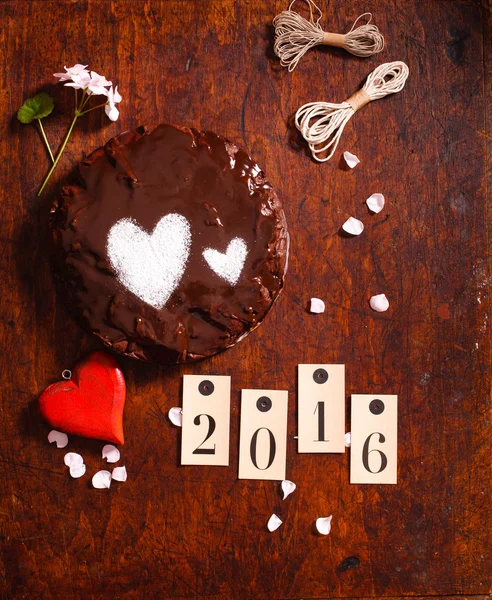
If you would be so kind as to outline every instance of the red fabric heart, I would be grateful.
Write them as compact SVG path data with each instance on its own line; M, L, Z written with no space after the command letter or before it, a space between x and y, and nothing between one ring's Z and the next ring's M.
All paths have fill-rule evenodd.
M40 411L43 417L52 427L65 433L103 440L120 444L124 444L123 423L123 411L126 393L126 387L123 374L114 358L106 352L98 351L91 354L77 364L73 370L71 379L51 384L39 397Z

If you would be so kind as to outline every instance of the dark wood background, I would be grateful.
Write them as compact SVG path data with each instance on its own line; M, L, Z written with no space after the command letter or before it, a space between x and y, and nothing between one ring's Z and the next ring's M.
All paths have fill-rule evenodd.
M280 67L272 52L272 18L288 5L287 0L51 1L0 1L0 101L1 289L0 304L2 363L0 371L0 590L4 599L240 599L456 597L483 598L492 591L491 537L490 316L489 210L490 157L490 22L487 5L476 1L321 0L326 30L347 31L355 17L369 8L387 41L385 52L370 59L358 59L338 50L311 50L292 75ZM41 391L97 343L78 328L54 293L46 247L47 210L72 167L87 153L124 129L163 121L214 130L250 150L282 195L292 240L287 289L261 328L228 352L200 364L171 368L123 362L128 388L122 456L130 479L105 491L91 489L89 476L102 467L99 442L72 438L69 449L82 453L89 468L86 478L71 480L63 463L64 451L47 445L48 428L37 415L36 400ZM346 363L347 396L356 392L399 394L399 482L397 486L349 485L349 452L344 455L300 455L296 453L296 364L304 362ZM167 410L179 403L183 373L232 374L233 380L230 468L179 467L179 431L168 422ZM277 482L237 481L239 394L242 387L289 389L288 477L299 485L295 494L282 503ZM59 168L41 199L35 194L50 164L35 128L17 123L15 113L25 97L44 89L56 97L57 109L44 123L54 147L66 131L72 108L73 92L54 83L53 73L80 61L118 83L123 98L120 121L112 125L101 111L79 121ZM322 165L312 162L290 122L295 109L309 100L343 101L377 65L393 60L406 60L411 72L404 92L366 106L348 125L334 160ZM349 214L363 219L367 230L358 238L343 238L338 230ZM381 214L370 216L363 201L376 190L384 193L388 204ZM367 306L370 295L385 292L391 301L389 312L377 315ZM333 513L332 533L325 538L313 534L313 520ZM362 163L350 173L340 168L339 157L345 149L357 153ZM314 317L305 310L310 296L324 298L326 314ZM285 522L275 534L267 533L266 522L273 511ZM359 558L360 567L344 571L340 563L351 555Z

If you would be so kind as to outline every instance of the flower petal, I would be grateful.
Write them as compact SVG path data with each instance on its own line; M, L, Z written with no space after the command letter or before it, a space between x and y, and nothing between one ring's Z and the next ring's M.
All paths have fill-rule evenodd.
M272 532L279 528L282 524L282 520L276 515L272 514L268 522L267 527L270 532Z
M345 232L355 236L359 235L363 232L364 228L363 223L359 220L353 217L349 217L342 226L342 228Z
M385 312L389 307L389 302L385 294L377 294L379 295L372 296L369 301L370 306L374 311L379 312Z
M84 464L71 465L69 471L72 478L79 478L81 477L85 474L86 470L86 465Z
M325 305L323 301L321 299L317 298L311 298L310 303L310 312L316 314L323 313L325 310Z
M94 475L92 479L92 484L94 488L99 489L109 488L111 484L111 473L106 470L101 470Z
M114 122L118 120L119 116L119 110L114 106L111 107L108 103L105 106L105 112L109 119Z
M327 535L330 533L331 529L331 525L332 515L328 517L322 518L318 518L316 521L316 528L318 532L322 535Z
M377 213L381 212L384 207L385 203L385 199L383 194L379 193L373 193L368 199L367 197L366 203L368 207L373 213Z
M113 444L108 444L103 447L102 452L102 459L106 458L108 463L117 463L120 458L120 452Z
M343 154L344 159L348 167L352 169L358 164L360 163L360 161L357 156L347 151L346 150Z
M283 480L281 484L281 488L283 493L283 500L285 500L288 496L294 492L296 488L296 484L291 481L287 480Z
M85 464L84 463L83 457L79 454L72 452L68 452L64 457L64 464L69 467Z
M68 438L67 434L52 429L48 435L48 439L49 443L57 442L56 443L57 448L63 448L67 446L68 444Z
M179 427L183 426L182 425L182 409L179 407L172 407L168 412L168 416L171 422L175 425Z
M112 479L121 482L123 482L127 480L127 473L125 465L120 467L118 467L114 468L111 475Z
M344 441L345 447L350 447L351 445L351 432L347 432L346 434L345 432Z

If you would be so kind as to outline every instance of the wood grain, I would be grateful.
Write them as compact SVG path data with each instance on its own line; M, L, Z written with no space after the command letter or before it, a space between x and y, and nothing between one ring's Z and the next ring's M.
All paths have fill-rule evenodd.
M226 599L322 598L485 597L492 591L491 537L490 332L490 97L490 18L486 2L375 0L370 7L388 45L383 54L366 60L327 48L311 51L291 75L272 56L272 19L288 2L261 0L75 1L5 0L0 3L0 45L4 55L0 72L1 282L0 312L3 356L0 374L2 434L0 438L0 592L5 599L173 598ZM130 480L105 491L91 489L88 477L70 481L62 460L64 452L47 445L48 429L36 413L36 397L96 343L78 328L54 293L46 247L47 210L72 167L86 154L120 131L163 121L214 130L248 149L277 187L283 199L293 241L286 291L263 326L246 340L212 360L179 369L122 362L128 385L123 456ZM296 365L300 363L346 363L346 393L395 393L400 398L398 486L349 485L348 455L301 455L296 453ZM231 467L179 467L179 432L167 421L167 409L179 403L183 373L232 375ZM241 387L288 388L290 399L287 474L299 487L284 503L275 482L237 481L239 401ZM54 178L40 199L35 194L50 164L34 127L18 124L14 115L24 98L42 89L56 96L57 109L45 122L48 137L56 147L68 125L73 98L69 89L54 85L52 74L78 61L116 81L122 94L121 118L115 125L96 112L80 121ZM336 159L325 165L314 164L292 127L291 116L302 103L315 100L341 101L355 91L375 65L392 60L406 60L411 74L403 93L366 106L347 127ZM345 3L323 0L324 19L332 31L343 31L369 6L359 0ZM73 438L68 448L83 454L90 474L103 467L98 442ZM367 228L359 238L349 239L338 233L349 214L363 219ZM388 198L384 212L370 217L363 201L375 191ZM367 306L370 295L384 292L391 301L388 313L376 314ZM313 534L313 520L333 513L332 533L324 539ZM341 169L337 159L345 149L357 153L362 162L352 173ZM312 316L305 310L310 296L322 297L328 306L324 315ZM266 522L273 511L285 521L275 534L267 533ZM359 568L341 569L342 561L355 555Z

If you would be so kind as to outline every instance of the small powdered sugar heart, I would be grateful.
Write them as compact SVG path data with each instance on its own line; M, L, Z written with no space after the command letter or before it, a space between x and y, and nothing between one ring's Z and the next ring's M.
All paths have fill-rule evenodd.
M86 465L84 464L71 465L69 471L72 478L79 478L81 477L85 474L86 470Z
M371 297L369 302L372 309L377 312L385 312L389 307L389 302L385 294L379 294Z
M92 479L92 484L94 488L99 489L109 488L111 484L111 473L105 470L101 470L94 475Z
M220 277L232 285L236 284L241 274L247 254L247 247L245 242L240 238L233 238L229 244L225 253L218 252L217 250L210 248L206 248L203 252L203 257L213 271Z
M120 451L114 445L108 444L103 447L102 452L102 459L106 458L108 463L117 463L120 458Z
M272 532L279 528L282 524L282 520L276 515L272 514L268 522L267 527L270 532Z
M67 446L68 444L68 437L65 433L54 430L51 430L48 435L48 439L49 443L57 442L56 443L57 448L63 448Z
M385 199L382 193L374 193L365 201L368 207L373 213L377 213L381 212L384 207L385 203Z
M117 467L113 469L111 476L113 480L121 482L125 482L127 479L127 473L125 465L120 467Z
M349 217L342 226L342 229L347 233L355 236L359 235L363 232L364 228L363 223L359 220L353 217Z
M322 518L318 518L316 521L316 528L319 533L323 535L327 535L330 533L331 529L331 525L332 515L328 516L330 517Z
M176 426L181 427L182 425L182 409L179 407L172 407L168 412L168 416L171 422Z
M64 457L64 464L69 467L71 467L79 465L79 466L84 464L84 462L83 457L79 454L72 452L68 452Z
M311 298L310 303L310 312L315 314L319 314L324 312L325 310L325 304L321 299L317 298Z
M360 163L360 161L357 156L347 151L346 150L343 154L344 159L348 167L352 169Z
M296 484L291 481L287 480L283 480L281 484L281 488L283 493L283 500L285 500L288 496L294 492L296 488Z
M143 230L134 220L127 218L122 219L112 226L109 232L107 242L107 251L110 262L116 272L121 283L136 296L157 310L163 308L182 278L189 254L191 242L190 225L186 218L179 214L172 213L162 217L150 234Z

